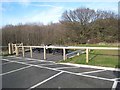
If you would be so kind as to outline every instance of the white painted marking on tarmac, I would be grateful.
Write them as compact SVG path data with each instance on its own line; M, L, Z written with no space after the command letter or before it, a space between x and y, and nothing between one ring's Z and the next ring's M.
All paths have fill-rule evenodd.
M106 78L94 76L82 74L78 74L81 76L83 76L91 78L99 79L109 81L114 81L114 80Z
M25 61L18 61L21 62L29 63L34 62L32 63L37 62L39 61L37 61L27 60Z
M54 69L61 69L72 68L80 68L78 67L59 67Z
M57 65L55 64L38 64L40 65L44 65L42 66L49 65Z
M35 62L39 61L37 62L51 62L55 64L57 64L53 61L49 61L37 59L31 58L19 57L14 56L10 56L10 57L22 59L27 59L25 60L17 60L19 61L23 61L34 60ZM13 59L12 61L14 61ZM9 57L8 56L8 58L9 58Z
M65 65L69 65L79 67L90 68L101 69L114 71L120 71L120 69L118 68L105 67L100 66L96 66L88 65L78 64L66 63L59 63Z
M106 80L106 81L115 81L113 79L103 78L102 77L92 76L91 75L85 75L81 73L81 74L80 73L73 73L73 72L65 71L65 70L59 70L59 69L55 69L55 68L49 68L49 67L40 66L40 65L33 65L33 64L28 64L23 62L13 61L20 64L24 64L24 65L31 65L35 67L38 67L38 68L45 68L45 69L54 70L54 71L61 71L66 73L73 74L73 75L84 76L84 77L95 78L95 79ZM9 60L6 60L6 61L9 61ZM5 60L5 59L4 59Z
M112 88L112 90L116 90L116 89L118 82L119 81L114 81Z
M48 81L54 78L63 73L62 71L48 78L37 84L31 87L30 88L30 89L35 88L38 86L39 86Z
M27 66L25 67L14 70L4 73L0 74L0 76L1 76L12 73L22 70L28 68L33 67L31 66Z
M53 61L48 61L39 59L29 58L25 58L23 59L32 60L43 61L47 62L51 62L56 63ZM22 57L14 57L17 58L24 58Z
M116 78L112 79L116 81L119 79L120 79L120 78Z
M99 72L105 71L107 70L94 70L96 71L92 71L80 73L81 74L87 74Z
M1 65L5 65L13 62L5 62L7 63L0 64Z
M14 62L12 59L12 61L7 59L2 59L2 60L10 62Z
M24 61L25 63L36 62L47 62L52 64L39 64L42 65L56 65L56 63L54 62L42 60L30 59L26 59L28 60L18 60L18 62L20 62ZM17 57L20 58L22 57ZM11 60L14 61L16 60ZM7 61L8 61L8 60L7 59Z
M41 61L37 61L28 60L26 61L24 62L39 62Z
M31 65L35 67L42 68L43 68L56 71L61 71L53 68L50 68L38 65L31 64L22 62L15 61L11 61L7 59L3 59L3 60L11 62L14 62L19 64L30 65L31 67Z

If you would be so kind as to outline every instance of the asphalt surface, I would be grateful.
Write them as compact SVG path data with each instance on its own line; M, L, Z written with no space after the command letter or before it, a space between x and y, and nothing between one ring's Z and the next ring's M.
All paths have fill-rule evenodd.
M2 73L0 73L0 77L2 77L2 88L24 88L28 89L37 88L75 88L110 88L108 89L115 88L120 89L120 71L113 71L101 69L92 68L84 67L79 67L68 65L59 64L54 62L54 61L35 59L28 58L16 57L12 56L14 57L4 57L1 59L2 63L0 65L2 65Z
M58 62L56 61L63 60L63 58L62 53L57 53L53 54L51 53L47 53L46 56L47 57L46 60L51 61ZM43 60L44 58L43 59L44 55L43 52L40 53L36 51L34 52L33 53L33 58ZM26 52L25 54L25 58L26 57L30 58L30 52ZM22 57L22 54L19 54L20 57Z

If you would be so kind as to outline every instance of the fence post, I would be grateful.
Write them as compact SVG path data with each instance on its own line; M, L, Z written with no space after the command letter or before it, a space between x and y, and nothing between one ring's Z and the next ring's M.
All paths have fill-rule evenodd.
M32 59L32 47L30 47L30 55Z
M13 43L11 44L12 48L12 54L14 52L14 48Z
M23 46L23 43L21 43L21 46Z
M44 60L46 60L46 46L44 46Z
M22 45L22 50L23 58L25 55L25 51L23 46Z
M11 46L9 42L8 46L9 54L11 54Z
M15 43L15 48L16 56L18 56L18 48L16 44Z
M90 49L86 48L86 63L88 63L89 55L89 50Z
M63 60L67 59L66 58L66 52L64 47L63 49Z

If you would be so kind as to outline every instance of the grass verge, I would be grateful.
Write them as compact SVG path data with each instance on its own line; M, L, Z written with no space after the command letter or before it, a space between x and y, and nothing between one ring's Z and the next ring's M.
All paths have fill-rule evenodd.
M60 61L60 62L65 63L70 62L68 63L82 64L89 65L100 66L107 67L120 68L120 63L118 51L112 50L92 50L89 54L89 63L86 63L86 54L84 54L71 58L68 59L64 61Z

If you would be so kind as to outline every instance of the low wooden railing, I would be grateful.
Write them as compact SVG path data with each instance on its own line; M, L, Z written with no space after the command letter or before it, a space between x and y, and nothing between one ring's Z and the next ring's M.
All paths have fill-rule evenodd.
M89 51L92 50L120 50L120 48L116 47L84 47L70 46L23 46L23 44L21 45L15 45L15 52L17 57L19 53L18 49L21 48L22 48L22 54L24 58L25 54L25 48L29 48L30 50L30 55L32 59L33 56L32 55L33 53L32 48L43 48L44 50L44 59L46 59L46 49L50 48L55 49L63 49L63 60L66 60L66 49L74 49L81 50L85 50L86 56L86 63L90 62L89 61ZM10 53L10 49L9 47L9 51Z

